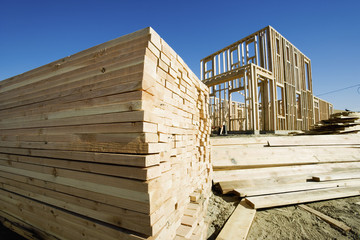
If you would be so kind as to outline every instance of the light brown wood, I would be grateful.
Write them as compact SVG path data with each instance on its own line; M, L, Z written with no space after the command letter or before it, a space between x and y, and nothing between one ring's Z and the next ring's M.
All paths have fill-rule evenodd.
M330 189L325 189L304 191L296 192L271 195L252 197L246 198L246 202L254 209L258 209L282 206L289 205L293 205L297 204L332 199L341 198L360 195L360 186L355 187L342 187Z
M285 184L274 184L262 186L243 188L234 189L234 191L238 193L241 197L246 197L264 195L292 192L311 190L320 189L325 189L341 187L345 187L360 185L360 180L338 180L340 181L320 182L322 183L314 182L295 183Z
M215 160L213 163L213 168L215 171L220 170L269 167L302 165L338 162L349 162L360 161L360 149L340 147L339 146L332 148L314 147L312 146L308 148L290 147L273 148L257 147L248 147L234 146L233 146L212 147L212 155ZM339 154L340 151L343 154Z
M347 232L351 230L351 227L348 226L342 222L339 221L324 214L316 210L305 205L302 204L297 206L315 215L328 223L333 226L337 228L343 230L341 231Z
M290 137L282 139L273 139L269 141L268 140L268 145L272 147L287 146L324 146L341 145L360 146L360 135L348 135L340 137L332 136L304 136Z
M333 173L323 174L317 175L312 177L313 180L317 182L329 181L331 180L350 179L359 179L360 182L360 172L358 171L343 171L341 172L337 172Z
M211 92L210 99L210 111L213 127L220 130L225 124L229 131L256 133L260 131L297 130L307 130L316 122L328 118L333 111L333 105L313 96L311 62L306 56L271 26L268 26L206 57L201 60L201 80L210 87Z
M242 200L235 209L231 216L230 217L225 224L223 228L219 234L216 239L219 240L230 240L235 239L244 240L246 239L256 213L256 210L251 208L250 205L249 207L245 201L246 200Z
M330 172L333 170L341 171L342 170L358 170L360 167L360 162L350 162L348 163L329 163L312 165L288 166L278 167L264 168L242 169L234 170L218 171L214 171L214 176L213 180L215 183L220 182L245 180L250 178L255 179L273 178L280 177L295 175L304 175L304 181L307 179L311 179L315 173L323 173Z
M11 220L19 219L32 229L45 232L59 239L151 239L166 240L175 238L178 228L184 224L190 226L188 238L205 239L207 227L204 220L211 189L211 171L209 147L210 120L208 114L209 91L171 47L151 27L103 44L6 80L0 82L0 207L0 220L30 238L26 232L10 224ZM190 196L196 196L194 200L199 207L188 209Z

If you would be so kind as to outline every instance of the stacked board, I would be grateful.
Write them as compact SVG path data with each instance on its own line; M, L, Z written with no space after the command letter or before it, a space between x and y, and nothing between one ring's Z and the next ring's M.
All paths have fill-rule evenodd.
M224 194L232 192L246 198L247 204L254 208L258 209L316 201L360 195L360 135L354 134L352 135L330 135L308 136L287 136L257 137L251 138L247 137L227 138L220 137L212 139L212 152L214 175L213 181L220 186Z
M341 112L330 115L329 119L323 120L313 126L310 130L305 132L305 134L313 135L324 134L339 134L356 133L360 132L360 113L358 112L353 112L349 111L347 112Z
M0 82L0 219L4 225L30 239L179 239L204 238L207 227L204 219L211 187L211 170L209 149L208 90L191 71L183 61L153 29L147 28L113 40L6 80Z

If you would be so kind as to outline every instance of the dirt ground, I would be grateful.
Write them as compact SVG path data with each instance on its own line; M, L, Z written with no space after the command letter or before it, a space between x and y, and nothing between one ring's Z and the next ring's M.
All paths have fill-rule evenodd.
M317 217L313 214L308 212L301 208L294 206L275 208L257 211L256 215L248 236L247 240L274 239L314 239L318 240L339 239L355 239L360 240L360 205L356 204L360 201L360 197L352 197L340 199L310 203L306 205L344 223L353 229L350 232L346 233L334 228L330 225ZM223 196L215 193L211 198L208 210L208 219L210 223L208 231L208 240L212 240L216 238L223 225L235 208L240 199L235 196Z

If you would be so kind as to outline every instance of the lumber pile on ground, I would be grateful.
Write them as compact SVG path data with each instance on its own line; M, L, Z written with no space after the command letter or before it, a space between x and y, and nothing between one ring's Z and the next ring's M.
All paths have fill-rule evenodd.
M208 118L208 89L197 78L182 60L152 28L146 28L0 82L0 220L8 227L28 238L45 239L205 239L207 227L204 221L211 185L211 169L209 157L209 142L210 124Z
M224 194L234 193L243 198L240 203L226 223L217 238L219 240L246 239L257 209L261 209L347 197L360 195L360 134L352 135L301 136L239 137L216 137L211 139L212 150L213 178L214 184L218 185ZM351 230L348 226L304 205L299 205L304 209L318 216L325 221L345 232Z
M214 173L214 183L219 185L224 194L232 192L246 198L246 202L255 209L279 206L360 195L360 135L353 135L300 136L266 137L257 137L251 138L247 137L229 138L220 137L212 139L212 157Z
M360 113L358 112L353 112L347 111L349 112L343 112L337 113L330 115L330 118L326 120L323 120L313 126L309 131L305 131L305 134L313 135L322 134L337 134L356 133L360 132Z

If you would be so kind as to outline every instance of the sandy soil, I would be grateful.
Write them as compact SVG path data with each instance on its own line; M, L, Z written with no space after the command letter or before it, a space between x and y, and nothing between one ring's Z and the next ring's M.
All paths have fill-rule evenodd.
M353 197L334 200L305 204L327 215L344 223L353 229L350 232L346 233L334 228L330 225L312 214L296 206L283 207L257 211L256 215L248 236L247 240L274 239L314 239L318 240L339 239L355 239L360 240L360 205L355 203L360 202L360 197ZM215 193L211 198L208 211L208 218L210 222L208 233L208 240L215 239L224 224L235 208L239 200L236 196L222 196Z

